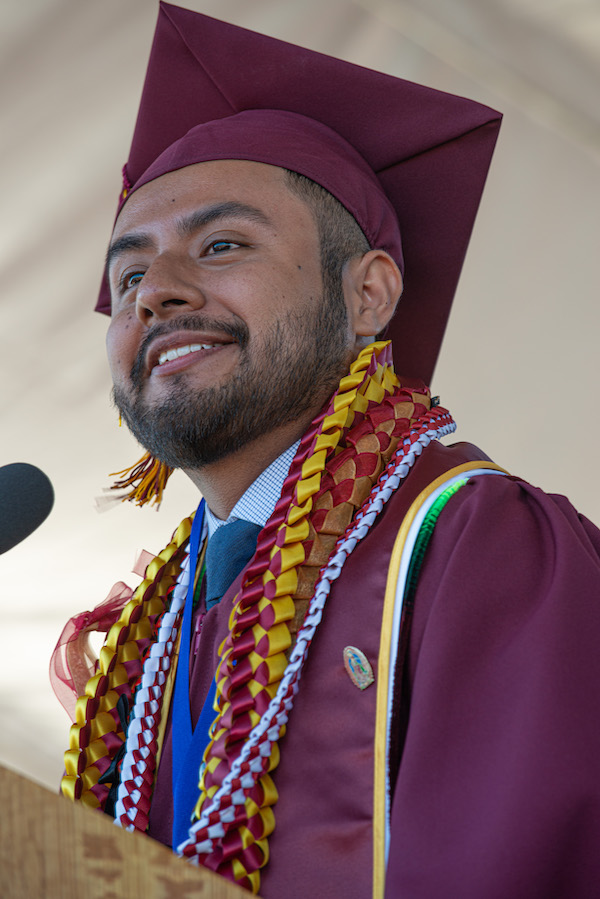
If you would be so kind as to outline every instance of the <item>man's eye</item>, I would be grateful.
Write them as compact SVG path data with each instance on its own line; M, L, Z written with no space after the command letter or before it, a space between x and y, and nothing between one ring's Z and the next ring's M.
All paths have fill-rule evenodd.
M207 251L208 255L222 253L234 248L241 246L239 244L232 241L224 240L217 240L210 244Z
M142 272L134 272L132 273L128 273L123 276L120 283L121 290L124 291L136 286L140 283L143 277L144 273Z

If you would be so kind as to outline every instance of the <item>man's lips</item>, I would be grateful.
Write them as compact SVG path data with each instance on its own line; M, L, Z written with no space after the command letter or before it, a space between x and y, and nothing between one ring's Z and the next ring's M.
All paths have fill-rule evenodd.
M183 367L191 360L184 358L192 355L214 351L235 343L234 339L228 335L211 335L204 333L190 334L190 332L180 332L157 338L151 345L147 353L146 364L148 373L165 368L165 371ZM178 360L182 360L178 365L174 365Z

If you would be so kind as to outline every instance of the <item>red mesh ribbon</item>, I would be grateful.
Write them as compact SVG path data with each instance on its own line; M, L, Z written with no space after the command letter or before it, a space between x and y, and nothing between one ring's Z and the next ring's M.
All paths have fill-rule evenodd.
M89 641L90 634L96 632L107 633L120 616L122 610L134 593L124 582L119 582L114 585L106 599L92 610L83 612L69 619L61 634L51 657L49 670L51 685L57 697L73 721L75 720L75 710L77 698L84 694L87 681L95 674L97 657Z

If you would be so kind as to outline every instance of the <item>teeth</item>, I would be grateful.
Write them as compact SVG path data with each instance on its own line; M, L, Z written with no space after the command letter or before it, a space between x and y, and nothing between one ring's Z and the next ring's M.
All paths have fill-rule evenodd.
M212 344L194 344L181 347L175 349L171 349L160 354L158 362L159 366L164 364L164 363L197 351L211 349L218 345Z

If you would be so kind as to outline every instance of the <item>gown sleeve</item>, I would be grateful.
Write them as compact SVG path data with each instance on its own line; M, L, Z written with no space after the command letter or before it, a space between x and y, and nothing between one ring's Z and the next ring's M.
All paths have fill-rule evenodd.
M423 564L417 589L407 662L410 701L407 732L392 804L391 839L386 888L386 899L589 899L600 896L600 532L562 497L551 496L510 477L474 478L449 501L439 518Z

